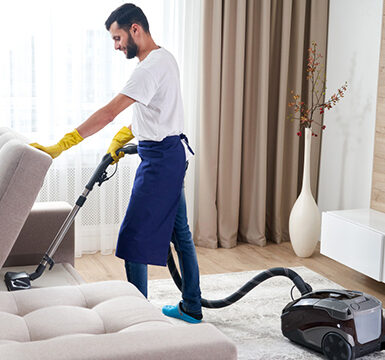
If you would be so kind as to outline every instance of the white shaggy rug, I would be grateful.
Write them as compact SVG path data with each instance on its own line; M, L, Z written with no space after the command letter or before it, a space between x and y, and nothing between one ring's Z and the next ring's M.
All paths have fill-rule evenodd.
M286 277L274 277L260 284L240 300L231 306L220 309L203 309L204 321L213 324L236 343L238 351L238 360L272 359L279 360L295 360L326 359L322 355L302 347L291 342L282 335L280 316L283 308L291 301L290 293L293 283ZM209 299L220 299L229 295L255 276L259 271L233 273L201 276L201 283L202 297ZM149 285L149 299L151 303L160 308L167 304L176 304L180 299L180 293L171 278L163 280L150 280ZM291 268L315 289L340 288L342 287L304 267ZM385 359L385 351L369 355L359 359ZM295 289L293 293L295 298L299 297L299 292ZM175 322L185 322L175 319L171 319Z

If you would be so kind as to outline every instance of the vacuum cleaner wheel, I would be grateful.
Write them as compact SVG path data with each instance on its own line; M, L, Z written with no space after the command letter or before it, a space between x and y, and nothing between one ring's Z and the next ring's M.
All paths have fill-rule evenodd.
M322 343L322 349L325 355L328 359L333 360L352 360L353 358L352 350L351 346L342 336L337 333L329 332L324 337Z

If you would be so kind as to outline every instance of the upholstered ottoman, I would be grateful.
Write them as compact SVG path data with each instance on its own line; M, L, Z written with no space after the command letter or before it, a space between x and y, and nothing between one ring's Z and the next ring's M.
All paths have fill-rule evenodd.
M236 350L234 345L214 327L208 324L175 326L156 308L149 303L136 288L124 281L108 281L74 286L65 286L14 292L0 292L0 359L18 360L71 359L88 359L92 360L105 359L179 359L236 359Z

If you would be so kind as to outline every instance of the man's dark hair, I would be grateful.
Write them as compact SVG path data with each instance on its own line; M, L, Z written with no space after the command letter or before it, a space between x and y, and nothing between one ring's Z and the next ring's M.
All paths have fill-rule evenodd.
M127 3L122 5L112 12L108 18L105 23L107 30L110 30L111 24L116 21L120 28L124 29L128 32L131 27L134 23L139 25L143 28L146 33L149 33L149 25L146 17L142 10L138 7L131 3Z

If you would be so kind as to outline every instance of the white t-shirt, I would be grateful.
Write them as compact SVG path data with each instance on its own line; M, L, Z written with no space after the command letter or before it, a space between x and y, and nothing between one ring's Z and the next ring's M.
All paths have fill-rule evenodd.
M180 79L178 66L172 54L163 48L159 48L150 52L144 60L138 63L130 78L120 93L137 101L133 105L132 132L139 141L144 140L161 141L168 136L179 135L183 132L184 116L180 85Z

